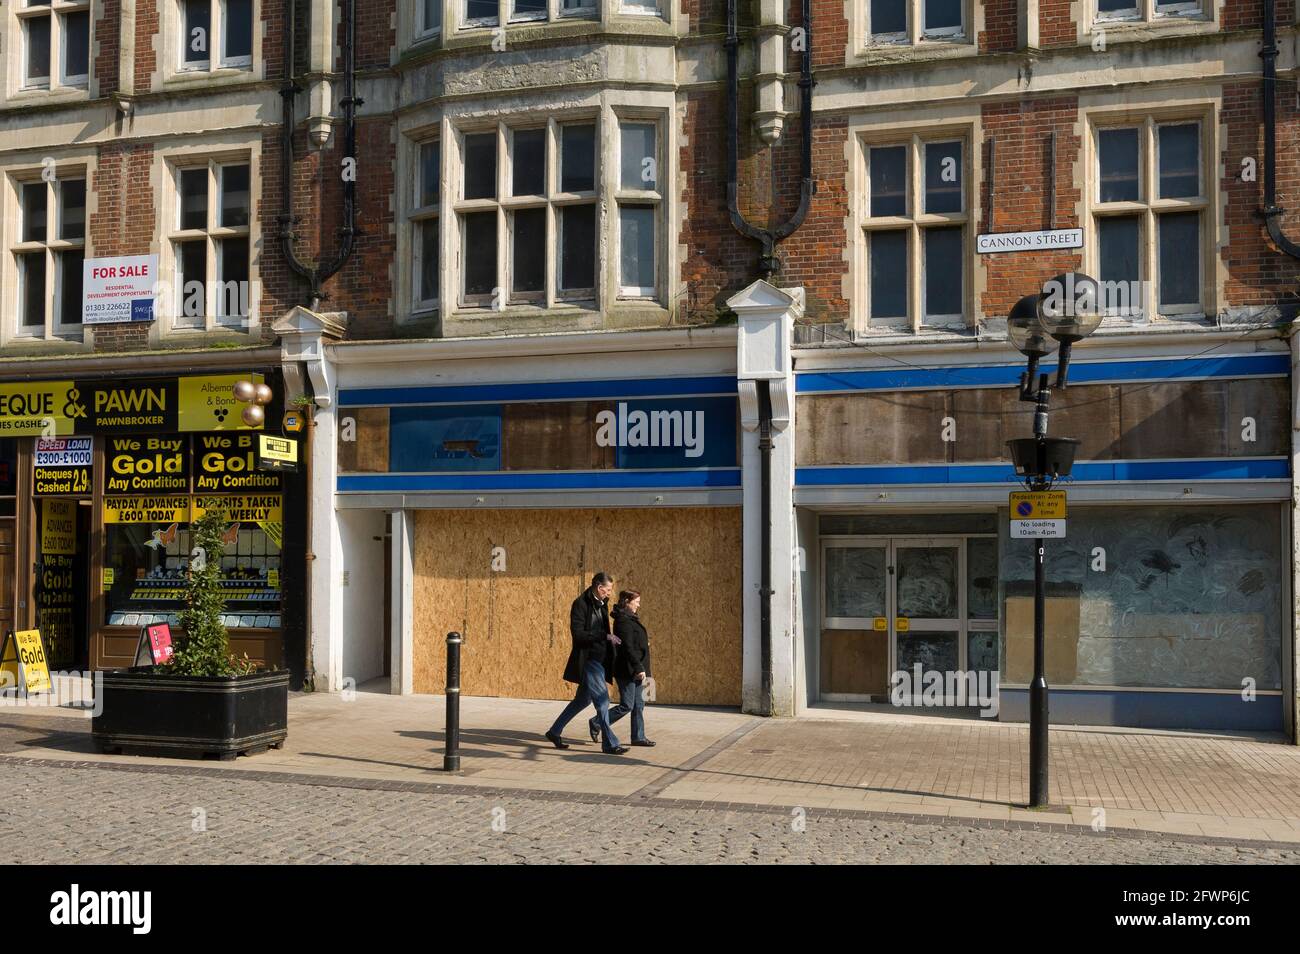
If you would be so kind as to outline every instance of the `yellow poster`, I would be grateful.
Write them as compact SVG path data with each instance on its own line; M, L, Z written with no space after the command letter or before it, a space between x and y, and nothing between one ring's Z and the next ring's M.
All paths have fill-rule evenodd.
M274 543L277 548L282 548L282 537L283 527L282 522L260 522L259 526L265 533L270 540Z
M85 416L85 409L77 404L75 383L67 381L0 384L0 438L20 436L60 436L74 433L76 418Z
M38 630L13 632L13 639L5 641L5 657L0 666L0 672L4 672L4 687L16 686L19 672L17 667L21 666L23 682L27 693L50 691L52 687L45 654Z
M75 555L76 551L75 513L77 505L76 501L55 499L48 499L41 502L41 520L40 549L41 553L51 555Z
M133 524L148 523L169 525L187 523L190 519L190 502L188 497L133 496L129 497L104 497L104 523L109 524Z
M103 591L107 592L111 590L115 583L115 567L105 567L103 571L102 586Z
M233 397L233 385L241 379L263 384L263 375L246 373L218 376L186 377L179 378L178 430L182 432L208 432L228 430L257 430L246 425L240 415L244 406Z
M247 494L242 495L198 496L194 497L193 519L197 520L209 510L219 510L224 512L226 520L233 523L257 524L282 523L282 497L278 494Z

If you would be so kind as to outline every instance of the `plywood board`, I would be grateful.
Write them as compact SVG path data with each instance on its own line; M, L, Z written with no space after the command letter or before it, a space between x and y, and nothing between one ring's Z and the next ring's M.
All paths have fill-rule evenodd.
M1075 683L1078 669L1078 646L1080 635L1080 601L1077 596L1049 598L1045 599L1045 625L1046 677L1049 685L1069 686ZM1033 675L1034 602L1032 596L1008 596L1005 601L1006 653L1005 682L1012 684L1027 684Z
M602 469L613 466L613 447L601 448L596 441L597 428L596 415L607 405L593 402L510 403L503 407L503 467L507 470L550 470Z
M948 391L919 391L804 396L797 399L796 461L800 465L942 463L951 460L953 442L944 440L945 418L951 415Z
M562 699L572 697L573 687L561 678L570 647L568 620L570 605L598 569L614 574L617 588L636 588L643 593L642 617L648 629L659 703L738 705L740 700L741 632L740 510L735 508L692 509L423 511L415 516L414 679L416 692L441 692L445 685L445 635L452 630L463 632L462 689L466 694L523 698ZM493 553L504 560L505 570L493 571Z
M354 421L353 441L342 439L348 432L341 433L338 443L338 465L341 472L381 473L389 471L389 416L388 407L372 408L349 408L340 413L340 425L345 429L348 418Z
M823 693L884 694L889 690L888 658L888 633L871 630L822 630L820 661L821 673L820 689Z

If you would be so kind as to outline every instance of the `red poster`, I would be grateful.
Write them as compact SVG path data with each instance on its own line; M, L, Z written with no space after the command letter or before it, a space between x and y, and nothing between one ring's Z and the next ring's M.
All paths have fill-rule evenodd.
M169 624L150 625L146 629L149 638L152 656L155 664L160 665L169 663L173 654L173 649Z

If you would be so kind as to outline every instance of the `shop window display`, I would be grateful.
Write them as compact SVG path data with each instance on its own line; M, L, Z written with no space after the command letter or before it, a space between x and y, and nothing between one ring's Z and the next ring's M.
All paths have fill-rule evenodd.
M123 524L107 526L108 548L105 577L107 625L136 627L166 622L177 626L183 605L185 574L192 548L188 524L174 523L164 527L153 524ZM281 627L280 581L281 553L278 540L259 525L248 526L235 523L228 530L226 555L222 559L222 582L227 599L224 623L230 629L277 629Z

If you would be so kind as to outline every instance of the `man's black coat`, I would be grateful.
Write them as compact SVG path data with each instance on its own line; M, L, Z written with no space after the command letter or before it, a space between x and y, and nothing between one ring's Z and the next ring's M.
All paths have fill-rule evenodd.
M607 604L596 597L594 588L588 588L571 605L570 622L572 647L563 676L566 681L577 684L582 684L585 665L589 658L598 658L603 662L606 682L613 682L614 646L608 639L609 621Z

